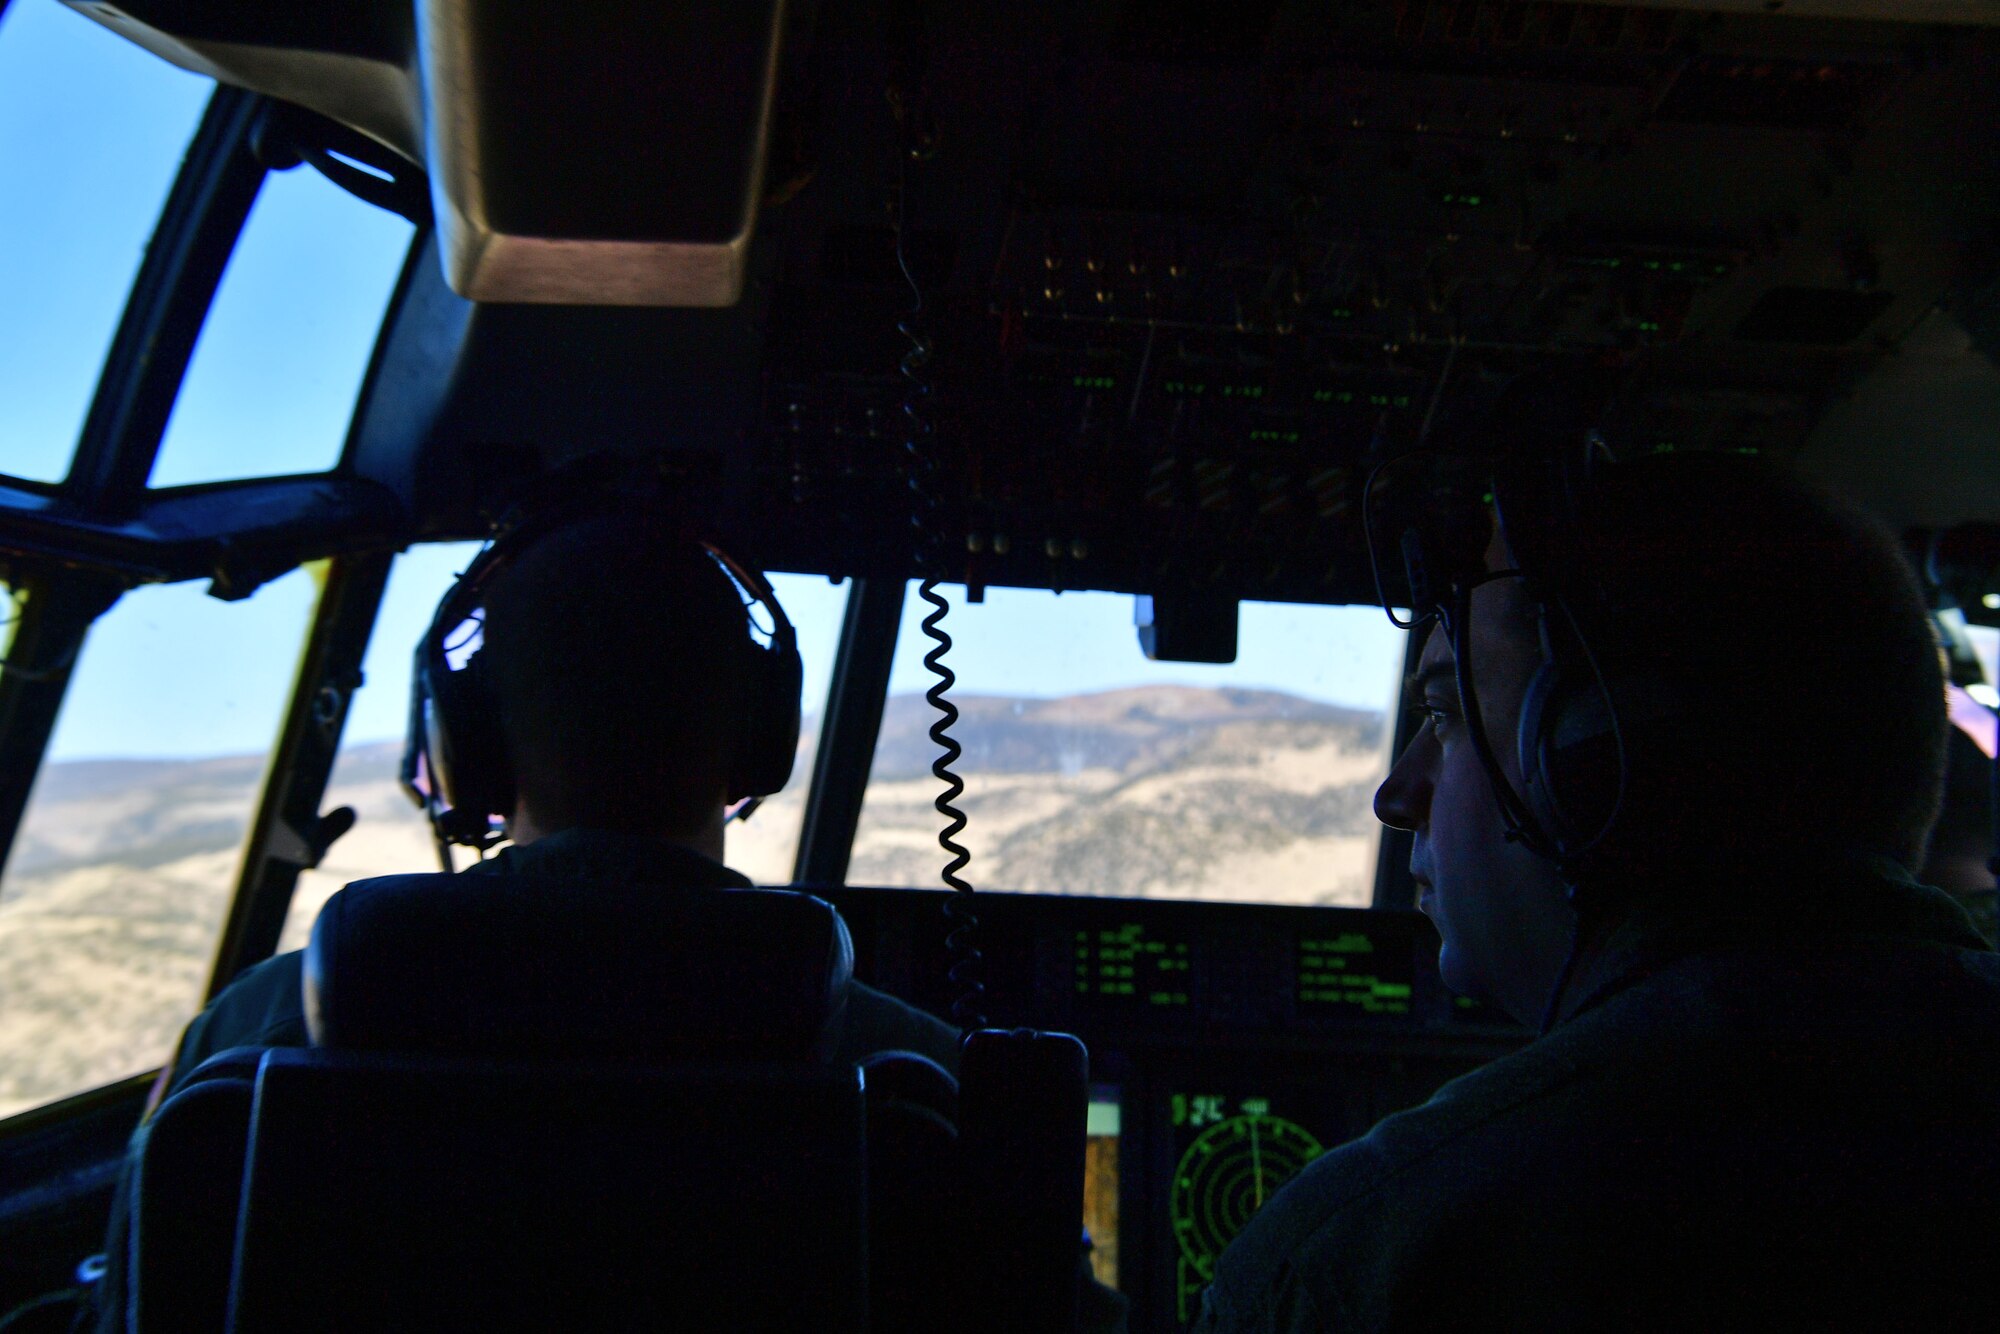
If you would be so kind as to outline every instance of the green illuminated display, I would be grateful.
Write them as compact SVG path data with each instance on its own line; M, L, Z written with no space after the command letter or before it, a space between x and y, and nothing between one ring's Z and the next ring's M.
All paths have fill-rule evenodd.
M1349 390L1322 389L1313 392L1312 399L1315 403L1345 405L1364 404L1378 408L1407 409L1413 405L1412 395L1371 392L1365 393Z
M1023 376L1025 382L1033 385L1100 391L1116 390L1118 377L1112 375L1077 373L1033 372Z
M1178 1136L1192 1135L1176 1165L1168 1212L1177 1247L1177 1314L1184 1325L1198 1312L1200 1293L1214 1277L1216 1264L1224 1250L1271 1195L1324 1151L1319 1141L1299 1124L1271 1114L1268 1098L1247 1098L1233 1103L1222 1095L1173 1095L1169 1104Z
M1728 263L1719 261L1647 259L1641 262L1641 267L1648 272L1666 273L1679 277L1718 278L1728 275L1731 267Z
M1679 258L1635 258L1630 259L1630 267L1646 273L1664 275L1675 278L1705 281L1726 277L1734 266L1726 260ZM1624 257L1597 255L1576 255L1568 257L1568 262L1579 266L1612 270L1626 269L1628 261Z
M1113 928L1076 931L1073 963L1075 992L1082 997L1110 999L1166 1007L1189 1005L1190 949L1186 943L1149 938L1142 924L1129 923Z
M1387 955L1378 952L1377 942L1364 932L1354 931L1328 937L1302 938L1298 941L1297 998L1302 1005L1338 1007L1369 1015L1409 1015L1412 1006L1411 959L1402 953Z
M1185 397L1192 397L1204 395L1207 389L1205 382L1180 379L1166 379L1162 385L1162 392L1170 396Z

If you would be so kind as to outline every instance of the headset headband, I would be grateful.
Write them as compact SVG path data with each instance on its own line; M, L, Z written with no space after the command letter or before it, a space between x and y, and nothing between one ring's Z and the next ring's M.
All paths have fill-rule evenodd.
M446 867L450 842L485 849L505 837L496 821L513 813L513 774L477 648L456 668L447 638L468 621L480 618L490 582L539 539L558 528L618 513L556 505L505 526L473 560L442 599L416 651L409 722L401 774L402 786L431 822ZM760 797L781 789L788 780L797 744L801 670L794 628L767 580L712 543L682 532L678 539L700 550L754 603L767 608L771 622L768 647L755 642L760 627L749 605L744 606L748 658L741 664L746 690L731 745L729 784L733 794Z

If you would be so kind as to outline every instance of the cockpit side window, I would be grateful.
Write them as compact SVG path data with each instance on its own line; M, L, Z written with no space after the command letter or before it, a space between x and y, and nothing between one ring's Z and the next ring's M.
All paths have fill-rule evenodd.
M1377 608L1242 603L1237 660L1227 666L1149 661L1135 639L1133 598L1110 594L993 589L976 605L951 588L950 631L960 743L971 879L980 889L1367 907L1372 897L1379 832L1369 801L1387 769L1390 726L1404 644ZM921 604L912 590L906 601L884 720L849 867L850 884L935 886L941 865L930 725Z
M176 68L53 0L15 0L0 18L0 214L0 414L0 473L32 481L57 482L65 476L106 353L156 220L214 84Z
M291 687L316 588L313 572L300 569L267 585L245 601L226 603L207 596L201 583L141 587L127 593L94 624L77 661L56 728L0 885L0 1117L156 1067L169 1056L182 1026L199 1008L265 767Z
M149 481L153 487L324 471L337 465L363 375L414 231L410 221L350 196L310 167L267 173L204 323Z

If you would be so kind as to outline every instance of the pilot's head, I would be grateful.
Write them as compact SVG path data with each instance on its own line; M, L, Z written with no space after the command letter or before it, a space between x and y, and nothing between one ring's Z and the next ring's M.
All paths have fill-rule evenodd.
M795 740L798 696L794 675L788 700L773 701L759 686L770 678L758 665L769 650L753 640L743 595L719 562L697 543L643 517L614 517L574 523L536 538L496 576L485 600L484 674L511 770L515 800L510 830L518 842L575 826L698 842L718 856L726 804L745 795L743 738L785 729L746 727L748 712L788 705Z
M1579 512L1571 552L1601 592L1596 620L1584 630L1615 691L1629 684L1643 706L1621 709L1628 785L1614 825L1577 884L1577 901L1603 925L1638 906L1665 913L1715 913L1793 894L1799 914L1810 914L1811 868L1858 856L1883 856L1914 866L1937 808L1946 725L1937 647L1923 599L1893 540L1875 522L1774 468L1741 458L1662 455L1610 468ZM1415 833L1411 870L1444 942L1440 967L1447 985L1533 1023L1551 992L1577 921L1563 872L1511 834L1462 716L1451 642L1434 628L1423 647L1415 683L1426 720L1376 795L1378 817ZM1490 748L1507 782L1523 790L1518 733L1530 682L1544 661L1540 606L1522 579L1505 576L1472 593L1468 653ZM1489 570L1511 569L1515 558L1502 532L1487 552ZM1598 781L1617 784L1615 761Z

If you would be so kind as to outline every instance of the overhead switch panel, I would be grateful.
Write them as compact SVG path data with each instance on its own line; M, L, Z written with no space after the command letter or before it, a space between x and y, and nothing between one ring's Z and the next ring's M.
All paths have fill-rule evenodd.
M418 20L427 161L447 278L458 293L476 301L643 306L729 306L739 300L759 200L781 27L782 0L688 0L644 5L588 0L555 6L523 0L419 0Z

